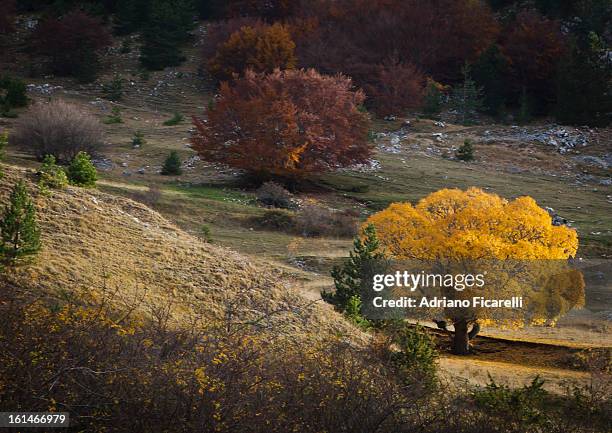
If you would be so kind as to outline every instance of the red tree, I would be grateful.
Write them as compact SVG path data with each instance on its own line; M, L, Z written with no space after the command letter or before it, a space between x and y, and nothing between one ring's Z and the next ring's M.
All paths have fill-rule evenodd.
M523 87L533 94L538 95L540 99L545 99L548 93L552 92L553 79L559 60L566 50L566 42L561 32L559 22L541 16L535 11L523 11L517 15L516 20L508 26L501 41L503 53L509 58L512 76L512 86L518 94Z
M11 32L14 28L15 14L15 0L2 0L0 3L0 34L7 33Z
M74 11L61 18L49 18L41 23L32 37L32 44L35 51L49 58L51 62L51 67L54 73L62 75L74 75L89 79L97 72L98 54L99 50L111 44L111 37L109 32L98 19L92 17L81 11Z
M312 6L303 11L306 16L316 18L319 24L317 30L298 39L298 57L306 66L315 66L322 70L336 69L349 73L350 63L382 63L394 57L401 63L411 63L440 80L457 78L465 61L472 61L494 42L499 32L499 27L489 7L482 0L314 0Z
M371 154L371 146L368 141L369 117L359 108L365 98L361 91L353 91L351 79L341 76L324 76L313 70L277 70L268 75L247 71L244 77L236 80L232 84L222 83L218 100L208 113L208 120L193 118L196 131L192 139L193 147L204 160L222 163L263 176L297 177L316 172L320 172L367 161Z
M409 110L417 110L422 106L426 82L426 78L417 67L411 64L404 64L390 61L379 65L366 66L362 76L356 76L356 81L361 83L361 87L369 98L368 106L379 116L385 116L393 114L401 114Z

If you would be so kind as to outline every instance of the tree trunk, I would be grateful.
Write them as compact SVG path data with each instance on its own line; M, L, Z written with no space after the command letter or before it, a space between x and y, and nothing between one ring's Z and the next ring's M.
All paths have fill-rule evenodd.
M470 351L469 347L468 324L464 319L460 321L454 322L454 331L455 329L453 340L453 353L459 355L467 355Z
M474 322L476 323L473 323L472 327L468 334L469 341L475 338L478 334L480 331L480 326L478 322Z

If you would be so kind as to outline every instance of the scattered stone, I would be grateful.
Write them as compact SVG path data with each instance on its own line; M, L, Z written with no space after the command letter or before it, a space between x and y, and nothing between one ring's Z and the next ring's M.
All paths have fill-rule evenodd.
M194 169L196 164L197 163L202 159L197 155L193 155L195 156L192 156L183 162L183 167L187 169Z
M448 138L446 134L442 133L433 133L432 136L435 140L439 142L443 142Z
M557 152L564 154L589 145L589 140L588 136L590 130L583 128L564 127L557 125L549 125L543 127L531 128L515 126L511 126L511 131L501 131L495 135L491 134L483 134L484 138L483 142L507 141L520 143L533 142L543 144L555 148Z
M605 169L612 167L612 166L608 160L594 156L588 155L581 155L579 156L574 156L573 159L587 165L598 166Z
M28 92L47 96L51 95L58 91L64 88L61 86L55 86L48 84L35 85L37 84L27 84L27 90Z
M564 225L571 226L571 225L568 221L568 220L560 216L553 208L549 207L545 207L545 210L548 212L552 219L552 225L555 226L560 226Z
M109 171L113 169L114 168L114 164L110 159L106 158L96 158L98 159L93 159L92 162L96 168L96 169L104 171Z

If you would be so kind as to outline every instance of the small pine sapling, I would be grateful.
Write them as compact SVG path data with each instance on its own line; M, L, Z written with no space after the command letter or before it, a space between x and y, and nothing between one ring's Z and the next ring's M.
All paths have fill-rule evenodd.
M182 164L178 152L172 151L166 159L163 165L161 173L163 175L178 175L182 174L182 170L181 166Z
M145 143L146 145L146 140L144 139L144 135L141 131L137 131L134 135L133 139L132 140L132 147L136 149L137 148L142 148Z
M0 256L3 262L14 265L17 260L33 255L38 252L41 246L40 235L40 230L36 221L36 209L27 191L24 181L19 181L14 187L10 196L9 201L4 210L0 224Z
M2 132L4 133L0 133L0 162L4 160L5 154L5 149L8 143L8 133L6 132ZM2 178L3 174L0 166L0 178Z
M427 87L425 92L422 111L424 116L428 118L435 118L439 115L442 110L443 106L443 94L440 88L440 84L430 79L428 79Z
M123 96L123 80L120 76L116 75L110 82L103 85L103 91L105 99L115 102L121 100Z
M64 169L56 164L56 158L52 155L46 155L38 172L39 176L39 188L43 191L47 191L49 188L60 189L64 188L68 183L68 178Z
M121 109L118 107L113 107L110 115L103 122L103 123L108 125L117 124L123 123L123 120L121 116Z
M174 116L163 123L164 126L174 126L179 124L183 122L184 118L184 116L180 113L176 112L172 115Z
M451 108L453 108L457 113L459 122L464 125L470 125L474 123L476 113L484 107L483 91L482 88L478 87L471 77L471 73L469 65L463 67L463 82L458 86L453 89L450 101Z
M379 241L376 234L376 230L373 225L369 225L363 229L362 237L357 237L354 241L354 246L349 258L342 267L334 267L331 274L334 279L335 289L333 293L325 291L321 294L324 300L334 305L338 311L345 312L354 318L357 313L362 314L354 310L357 304L361 311L361 297L362 287L367 281L372 271L386 267L386 262L382 253L379 248Z
M90 156L84 152L79 152L67 169L67 174L70 184L72 185L84 187L91 187L95 186L97 179L97 171L91 160Z
M474 160L474 149L471 140L466 139L456 152L456 158L462 161L468 162Z

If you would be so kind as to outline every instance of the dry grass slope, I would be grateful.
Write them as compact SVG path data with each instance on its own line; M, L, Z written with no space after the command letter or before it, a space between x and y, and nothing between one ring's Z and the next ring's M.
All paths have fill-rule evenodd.
M59 298L71 293L116 291L116 301L152 306L173 304L176 320L187 320L194 313L212 319L233 315L241 320L264 320L270 327L293 336L312 334L307 329L323 335L340 333L358 335L342 318L321 302L311 303L286 284L286 274L266 263L250 260L228 249L204 243L181 230L154 211L140 203L96 191L70 187L47 196L38 193L32 173L12 166L3 166L4 176L0 181L0 203L5 203L12 185L20 178L28 178L30 190L35 198L42 232L43 249L33 263L5 272L3 281L32 292Z

